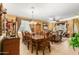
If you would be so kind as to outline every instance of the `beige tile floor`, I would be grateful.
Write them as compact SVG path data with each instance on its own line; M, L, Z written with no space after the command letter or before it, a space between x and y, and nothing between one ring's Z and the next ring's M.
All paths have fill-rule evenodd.
M68 39L64 40L63 42L59 43L55 43L51 44L50 42L51 46L51 53L49 53L48 49L45 50L45 54L48 55L78 55L79 49L76 49L75 51L70 47L68 43ZM21 39L20 42L20 55L35 55L36 54L34 50L34 53L32 54L30 50L28 50L26 45L22 42L22 39L21 34L19 34ZM39 51L39 55L42 55L42 53L43 52Z

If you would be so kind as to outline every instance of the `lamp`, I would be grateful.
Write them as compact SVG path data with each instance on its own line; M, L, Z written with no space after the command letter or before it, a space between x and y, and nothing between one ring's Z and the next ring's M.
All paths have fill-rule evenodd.
M39 14L39 11L37 7L32 6L30 10L32 15L31 14L31 19L33 19L33 20L37 18L38 18Z
M32 10L32 20L34 17L34 9L36 8L32 7L31 6Z

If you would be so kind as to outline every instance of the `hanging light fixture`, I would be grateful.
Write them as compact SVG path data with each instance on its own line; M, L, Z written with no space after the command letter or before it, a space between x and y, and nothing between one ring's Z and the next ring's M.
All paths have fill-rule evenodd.
M32 19L34 19L34 11L35 7L32 6L31 9L32 7Z
M31 19L34 19L32 20L37 19L39 18L39 8L35 6L31 6L31 9L28 11L30 11L29 14L31 11Z

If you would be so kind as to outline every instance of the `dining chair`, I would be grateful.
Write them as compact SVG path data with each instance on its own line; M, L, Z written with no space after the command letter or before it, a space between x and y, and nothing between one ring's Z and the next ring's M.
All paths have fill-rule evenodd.
M30 38L32 39L32 47L31 52L32 54L35 47L36 49L36 53L38 56L38 51L41 50L43 51L43 56L45 54L45 50L48 46L49 52L51 51L50 46L50 39L49 41L50 37L47 37L44 32L44 38L39 39L35 40L34 38Z
M45 52L45 49L48 48L50 53L51 51L50 47L51 49L49 37L47 38L42 39L39 43L39 49L42 49L43 53L44 56Z
M39 49L40 41L41 43L44 38L40 39L37 39L37 40L33 38L31 38L32 40L32 42L31 46L32 44L31 48L32 46L31 53L33 53L35 47L36 53L38 56L38 52L40 48ZM43 33L41 33L38 35L43 35ZM37 34L36 33L36 35L37 35ZM34 36L34 35L33 34L33 36Z
M30 39L32 39L31 46L31 53L33 53L35 47L37 51L36 50L36 54L38 54L38 48L36 47L38 44L38 42L32 38Z
M50 33L49 36L50 43L51 41L53 44L55 37L56 36L52 34L54 33Z
M55 38L54 42L61 42L62 40L62 35L60 35L56 34L56 38Z
M25 32L21 32L22 34L22 43L23 41L25 45L26 36L25 38Z
M26 42L26 43L29 51L29 47L31 42L31 34L29 32L25 32Z

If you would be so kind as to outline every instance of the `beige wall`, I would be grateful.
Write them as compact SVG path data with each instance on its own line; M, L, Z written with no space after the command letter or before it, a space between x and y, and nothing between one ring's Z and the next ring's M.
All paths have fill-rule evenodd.
M49 30L53 30L54 26L55 27L54 23L49 23L48 26Z
M0 37L2 34L2 15L0 15ZM0 2L0 11L2 11L3 6Z
M16 20L16 16L7 14L6 16L8 21L14 20L12 21L15 22Z
M50 23L48 25L49 30L52 30L53 29L53 25L54 24Z
M76 18L74 19L74 23L77 27L79 33L79 18Z
M68 30L67 32L70 34L71 37L73 33L73 20L68 20L67 22L68 26L67 24Z
M51 30L55 29L55 23L48 23L48 27L50 31Z

